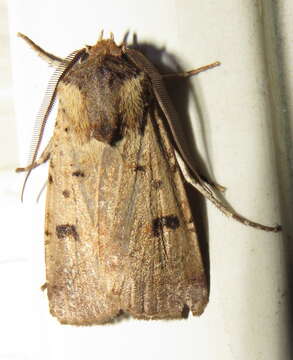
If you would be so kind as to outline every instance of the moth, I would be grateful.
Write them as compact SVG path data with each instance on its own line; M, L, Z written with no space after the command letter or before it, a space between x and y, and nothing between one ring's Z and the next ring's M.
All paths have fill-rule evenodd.
M40 120L31 160L28 166L16 171L27 171L25 183L32 169L49 160L45 224L46 287L51 314L64 324L84 325L103 324L112 321L123 312L139 319L171 319L182 318L187 309L194 315L201 315L208 301L208 286L197 235L185 189L186 181L190 183L224 213L245 224L268 231L280 231L280 226L269 227L248 220L230 210L218 200L215 187L204 180L190 164L181 147L173 127L174 110L164 87L164 78L141 52L127 47L126 43L116 44L113 36L104 40L102 32L96 44L74 52L64 60L45 51L23 34L19 34L43 59L57 69L49 85L48 92L38 116ZM59 100L58 114L53 135L41 156L37 157L47 119L57 95ZM191 71L167 76L190 76L220 64L216 63Z

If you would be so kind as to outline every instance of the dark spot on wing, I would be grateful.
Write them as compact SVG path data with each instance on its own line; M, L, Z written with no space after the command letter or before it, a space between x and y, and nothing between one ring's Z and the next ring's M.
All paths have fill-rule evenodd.
M64 114L66 113L66 110L63 108L61 109Z
M74 225L69 224L66 224L62 225L57 225L56 228L56 234L59 240L60 239L64 239L65 237L72 236L76 241L79 240L79 236Z
M178 228L180 224L179 221L178 217L175 215L168 215L170 216L166 216L162 217L164 224L167 228L174 229Z
M145 167L141 165L137 165L135 168L135 171L140 171L144 172L145 171Z
M63 129L65 130L63 131L68 132L69 130L69 128L67 127Z
M175 173L178 169L178 168L177 164L172 164L171 167L171 172Z
M53 178L51 174L49 174L48 179L49 184L52 184L53 182Z
M190 310L187 304L184 304L183 308L181 312L181 314L182 318L187 319L189 315Z
M62 193L65 198L69 198L70 196L70 192L68 190L64 190Z
M56 285L52 285L48 284L47 289L47 291L49 299L50 299L52 295L53 296L54 293L55 295L56 296L60 296L61 293L65 294L64 293L64 286Z
M165 227L173 230L177 229L180 225L180 223L178 217L175 215L167 215L169 216L164 216L153 219L152 224L152 228L154 236L159 236L163 229L163 227Z
M153 180L153 185L155 189L159 189L162 185L163 184L162 180Z
M84 177L85 176L84 172L83 172L79 170L75 171L72 173L72 176L80 177Z
M47 230L45 230L45 236L50 236L52 234Z
M147 112L145 107L143 113L142 117L139 120L139 124L138 131L141 136L145 135L144 134L147 121Z

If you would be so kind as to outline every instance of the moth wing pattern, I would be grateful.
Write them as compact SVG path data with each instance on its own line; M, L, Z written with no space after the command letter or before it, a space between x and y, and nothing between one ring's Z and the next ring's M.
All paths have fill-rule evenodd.
M181 173L177 165L172 146L165 131L161 112L156 102L145 112L145 126L129 132L114 146L92 138L84 144L80 144L80 136L70 132L71 116L76 116L64 105L66 94L70 93L76 103L80 93L74 86L61 84L60 101L50 160L46 213L46 248L47 288L51 313L63 323L79 325L100 324L111 321L122 311L141 319L180 318L186 306L196 315L201 314L208 300L207 286L199 247L186 196Z
M77 325L101 324L112 321L122 312L143 319L165 319L182 318L188 308L195 315L201 315L208 301L208 288L196 231L184 187L185 179L225 214L246 225L267 231L280 232L281 226L268 226L253 222L232 211L219 201L185 156L172 125L176 114L162 83L162 76L143 54L122 44L117 47L112 34L110 39L104 41L102 32L97 43L74 52L63 60L45 51L23 34L19 34L40 56L57 69L49 83L48 90L38 116L37 137L29 165L16 171L27 171L22 193L31 170L50 159L47 193L45 228L46 268L46 284L42 287L47 289L51 313L62 323ZM59 99L59 108L53 136L40 158L36 160L47 120L57 95ZM220 64L217 62L186 73L178 73L186 77ZM172 141L167 133L171 129Z

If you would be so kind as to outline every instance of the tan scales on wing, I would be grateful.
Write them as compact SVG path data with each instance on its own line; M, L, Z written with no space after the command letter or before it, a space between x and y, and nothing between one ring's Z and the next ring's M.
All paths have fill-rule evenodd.
M201 258L194 229L188 230L187 224L191 218L180 172L173 173L171 169L176 163L172 148L167 139L155 102L149 108L143 135L140 127L132 125L134 113L138 118L143 110L138 104L131 112L124 112L126 124L131 124L123 139L113 146L88 137L90 131L84 123L81 128L79 119L87 123L87 115L84 111L86 100L75 86L61 83L58 88L60 103L55 131L50 171L51 181L48 186L46 217L46 258L48 291L51 312L63 323L80 324L92 324L110 321L122 310L140 318L170 318L181 317L184 306L188 305L195 314L201 314L207 301L207 292ZM180 225L167 228L160 218L175 216ZM131 107L136 103L131 95L121 106ZM140 84L130 84L138 90Z

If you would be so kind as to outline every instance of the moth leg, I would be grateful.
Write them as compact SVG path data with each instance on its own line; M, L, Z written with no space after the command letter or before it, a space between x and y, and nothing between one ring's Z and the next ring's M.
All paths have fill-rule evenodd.
M47 52L40 47L29 38L25 35L21 33L17 33L18 37L22 38L42 59L46 61L49 65L57 68L61 63L66 64L69 63L65 60Z
M196 189L205 197L209 200L223 213L227 216L230 217L243 224L249 226L262 230L266 231L277 232L281 230L281 226L277 225L273 227L265 225L251 221L231 210L218 200L213 193L208 191L202 184L194 179L190 174L184 162L178 152L175 152L176 158L185 179L188 182Z
M52 141L50 141L46 148L44 150L39 159L35 161L31 164L26 167L22 168L18 168L14 171L19 172L26 172L31 170L48 161L49 160L52 146Z
M41 291L45 291L47 289L48 285L48 283L46 282L40 287Z
M164 78L179 77L185 77L183 78L191 77L191 76L199 74L199 73L210 69L220 65L221 63L218 61L215 62L208 65L203 66L199 68L184 72L170 73L162 74L160 75Z
M48 184L48 180L47 179L39 192L38 196L37 197L36 202L38 203L40 199L43 192Z
M200 174L199 175L199 176L203 182L214 189L219 191L223 193L226 191L226 187L223 186L208 179L204 176Z

